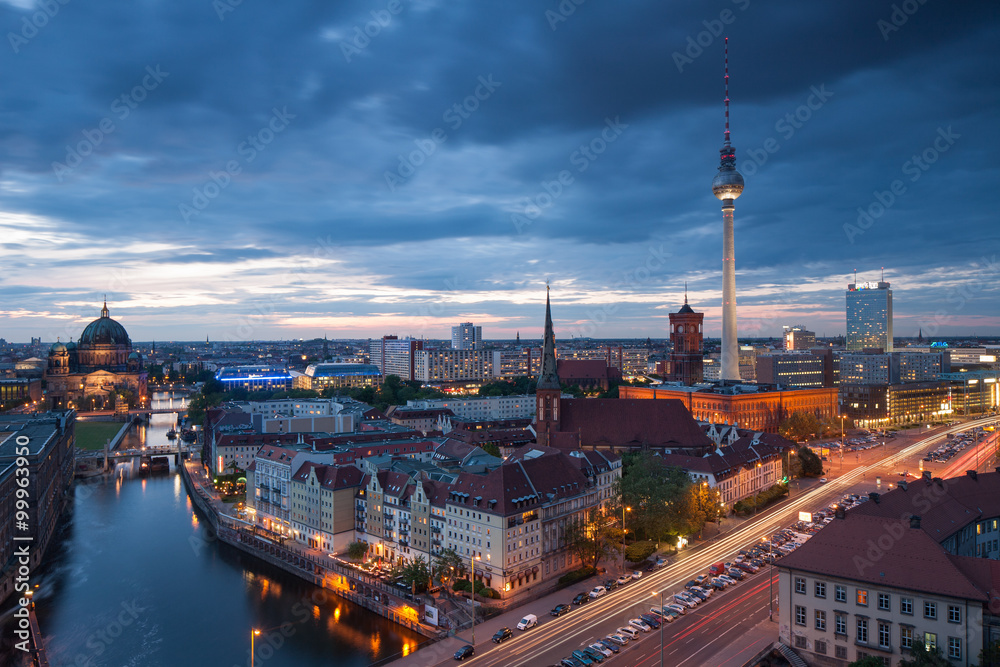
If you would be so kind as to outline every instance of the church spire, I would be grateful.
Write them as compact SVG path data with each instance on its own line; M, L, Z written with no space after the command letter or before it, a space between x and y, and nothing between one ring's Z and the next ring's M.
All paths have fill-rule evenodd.
M550 287L546 286L546 310L541 371L537 385L537 389L551 389L560 390L561 386L557 371L554 334L551 316L549 292Z
M106 294L104 297L104 303L103 307L101 311L101 317L104 318L108 318L109 316L109 311L107 305L106 298Z

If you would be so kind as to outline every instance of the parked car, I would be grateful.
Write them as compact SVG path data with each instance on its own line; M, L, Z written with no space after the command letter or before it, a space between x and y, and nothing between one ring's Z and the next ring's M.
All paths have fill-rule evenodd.
M688 592L696 593L700 593L710 598L714 591L710 588L708 588L702 585L693 588Z
M667 565L667 561L666 560L662 558L658 558L655 563L657 568L662 568L666 566Z
M594 658L584 652L580 650L576 650L570 655L577 660L585 666L589 666L597 662Z
M584 667L582 662L570 656L568 656L560 662L561 667Z
M725 576L733 579L737 581L741 581L747 576L745 572L737 568L733 568L724 575L719 576Z
M717 577L724 583L728 585L734 585L744 576L742 572L737 571L738 574L742 575L741 577L737 577L726 574L722 574Z
M640 614L639 618L654 629L658 629L663 621L659 618L653 615L654 614Z
M518 630L526 630L537 625L537 617L533 614L527 614L520 620L516 626Z
M636 640L639 636L639 631L632 627L628 627L625 626L617 628L616 633L624 636L631 640Z
M475 655L475 649L471 644L463 646L455 652L454 657L455 660L463 660L468 657L471 657Z
M640 579L642 575L642 571L638 570L634 570L631 575L633 579Z
M599 641L590 644L587 648L591 649L600 653L605 657L609 657L613 655L618 650L616 646L614 652L613 650L603 645L603 643Z
M708 595L697 589L692 589L686 594L694 599L697 603L703 602L708 600Z
M650 632L652 629L652 627L639 618L634 618L629 621L629 625L643 632Z
M512 637L513 633L509 627L503 627L494 634L492 638L493 642L498 644Z
M616 654L620 652L620 646L609 637L604 639L598 640L598 644L599 643L606 648Z
M580 650L581 652L590 657L594 662L601 663L606 657L603 652L598 651L587 646Z
M693 579L696 583L700 584L705 581L708 577L708 575L704 574L699 574Z
M683 605L675 603L672 603L664 605L665 609L673 612L679 615L684 615L686 612L686 607Z
M590 601L590 597L589 597L588 593L581 593L573 598L572 603L574 605L581 605L586 603Z
M627 644L630 638L629 636L621 633L613 633L607 637L608 640L620 646Z
M688 608L694 608L698 603L691 598L687 596L680 594L675 594L673 597L676 603Z
M617 585L622 586L628 583L632 580L629 576L623 575L617 579Z
M823 477L819 479L819 483L822 484L824 484L828 482L828 479L825 477Z
M604 586L608 592L613 590L618 587L618 583L616 579L608 579L604 584Z
M691 580L684 585L685 589L690 589L699 585L699 582L695 580Z
M560 604L555 607L550 611L550 615L556 617L563 615L567 613L571 610L571 606L567 604Z
M589 595L593 600L606 594L606 589L602 586L596 586L590 591Z
M717 577L712 579L711 586L716 590L720 591L725 589L728 584L725 583Z

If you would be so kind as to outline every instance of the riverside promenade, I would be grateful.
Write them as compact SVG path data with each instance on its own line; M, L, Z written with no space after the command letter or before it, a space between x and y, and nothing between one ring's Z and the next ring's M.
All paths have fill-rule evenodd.
M217 540L241 550L303 579L414 631L432 640L444 635L445 631L424 621L427 614L426 604L421 597L409 599L382 581L336 558L331 554L313 549L288 541L279 544L261 533L254 525L230 513L231 507L222 501L212 487L211 480L202 466L192 461L184 461L179 469L192 502L207 519L212 528L211 535L205 542Z

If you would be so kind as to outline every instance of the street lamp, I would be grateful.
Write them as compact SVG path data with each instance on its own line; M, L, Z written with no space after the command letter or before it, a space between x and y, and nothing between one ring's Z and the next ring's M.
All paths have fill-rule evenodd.
M255 648L254 643L255 637L260 635L260 629L252 629L251 636L251 667L253 667L254 663L254 656Z
M475 645L475 620L476 613L475 602L474 569L474 563L476 558L474 552L470 551L470 565L471 569L470 574L470 586L472 606L472 618L471 639L471 643L474 648Z
M770 540L767 540L767 536L762 536L761 541L767 541L768 545L769 561L769 620L773 621L773 561L774 559L772 550L773 546Z
M663 640L663 627L666 623L666 619L664 615L663 602L663 593L661 589L658 593L654 591L650 594L655 597L659 595L659 610L661 614L660 631L660 667L664 666L663 657L663 649L664 645Z
M623 537L622 560L622 572L624 575L625 569L625 552L626 548L625 539L626 532L625 521L625 516L626 511L630 511L633 509L631 507L623 506Z

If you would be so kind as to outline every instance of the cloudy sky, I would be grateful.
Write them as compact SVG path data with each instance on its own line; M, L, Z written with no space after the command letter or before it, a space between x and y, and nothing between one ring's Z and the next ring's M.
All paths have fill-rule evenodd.
M803 324L823 335L843 334L845 284L885 276L894 289L895 335L1000 335L997 193L1000 18L996 2L743 0L600 2L596 0L384 0L317 2L0 0L0 250L0 336L12 341L68 339L97 315L105 292L112 312L137 340L369 337L390 333L441 338L460 320L482 324L486 338L540 335L546 280L551 283L557 336L666 336L667 314L682 304L685 280L692 306L706 313L707 335L719 335L722 217L709 186L718 166L723 127L723 35L729 35L732 139L747 187L735 206L740 336L773 335L784 325Z

